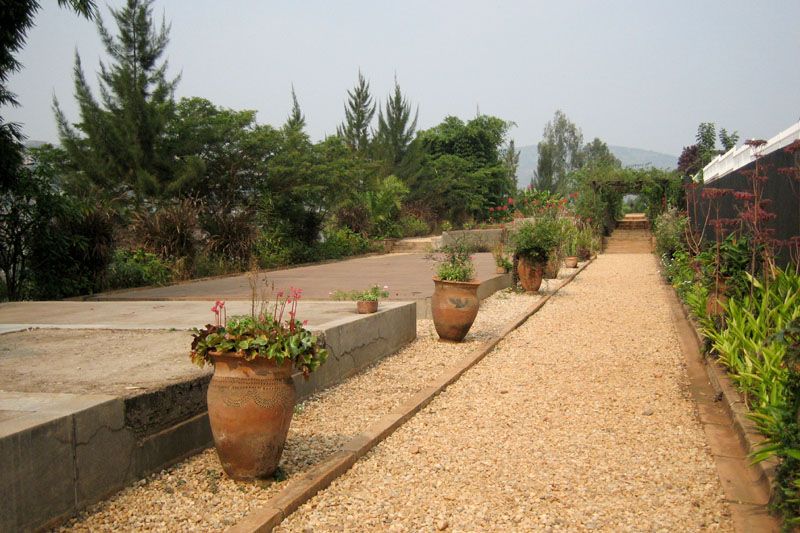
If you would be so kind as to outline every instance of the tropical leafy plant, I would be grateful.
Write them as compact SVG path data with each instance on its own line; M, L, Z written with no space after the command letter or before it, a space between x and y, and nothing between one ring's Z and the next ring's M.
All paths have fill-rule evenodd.
M217 354L238 357L251 361L257 358L269 359L280 365L289 360L307 377L325 361L328 353L317 337L304 327L306 323L297 319L297 304L302 295L302 290L293 288L287 294L282 291L277 293L273 302L267 301L258 302L253 297L252 312L250 316L235 316L228 321L224 301L217 301L212 308L215 318L215 324L208 324L203 329L194 328L190 354L193 362L202 367L207 363L214 364L213 355Z

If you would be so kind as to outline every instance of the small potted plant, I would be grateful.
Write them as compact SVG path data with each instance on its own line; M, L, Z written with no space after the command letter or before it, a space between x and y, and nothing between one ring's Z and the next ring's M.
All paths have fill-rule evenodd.
M514 232L510 234L510 239L518 259L517 269L520 282L525 290L529 292L535 292L540 288L544 272L544 268L552 257L559 243L560 229L558 221L551 217L544 217L531 221L527 221L520 223Z
M565 268L576 268L578 263L577 240L578 231L576 227L572 225L570 225L565 232L563 240L563 248L565 256L564 261Z
M333 300L348 300L355 301L358 314L368 314L375 313L378 309L379 299L389 297L388 286L381 287L374 284L371 288L363 291L335 291L332 295Z
M437 269L437 276L433 279L435 287L431 302L431 308L435 328L441 340L453 342L460 342L467 334L477 315L479 304L477 292L480 282L474 279L474 269L469 248L462 240L443 249L444 257Z
M216 322L192 331L191 360L198 365L213 364L214 372L207 391L208 414L216 449L224 471L233 479L246 480L271 476L277 468L283 450L292 416L296 395L292 373L296 368L306 377L327 359L327 350L297 317L297 305L303 291L292 288L288 293L278 292L273 302L263 299L257 303L254 297L250 315L227 318L224 302L217 301L212 308Z
M495 261L496 267L496 273L501 274L509 272L513 267L511 260L506 256L503 244L499 242L492 250L493 257Z
M597 240L591 227L587 226L578 230L575 240L576 246L576 253L579 260L584 261L590 259L593 251L598 247Z

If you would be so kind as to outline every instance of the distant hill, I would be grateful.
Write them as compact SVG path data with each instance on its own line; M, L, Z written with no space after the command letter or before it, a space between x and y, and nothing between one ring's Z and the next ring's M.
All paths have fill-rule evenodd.
M650 166L663 169L673 169L677 167L677 156L642 149L609 145L610 151L622 162L623 166L628 167ZM530 145L519 148L520 156L517 177L518 187L523 188L528 186L538 163L538 150L536 145Z

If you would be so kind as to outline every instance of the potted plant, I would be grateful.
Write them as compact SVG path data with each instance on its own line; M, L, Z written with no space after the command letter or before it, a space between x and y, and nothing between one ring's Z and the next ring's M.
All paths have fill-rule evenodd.
M570 268L576 268L578 263L577 240L578 231L576 227L571 224L565 233L563 241L564 256L565 254L564 263L565 267Z
M579 260L584 261L590 259L592 253L598 246L597 240L591 227L587 226L578 230L575 241L576 241L576 252Z
M435 287L431 302L431 307L435 328L441 340L455 342L460 342L465 337L476 317L479 306L479 300L477 293L480 282L474 279L474 267L470 255L470 251L463 241L459 241L443 249L445 256L437 270L437 276L433 279Z
M254 299L250 315L227 318L224 302L218 301L212 308L216 318L214 323L193 331L190 359L201 367L208 363L215 367L207 392L208 414L215 445L221 463L227 475L234 479L244 480L269 477L277 469L292 417L296 394L292 374L294 369L300 370L306 378L326 360L327 351L297 317L297 305L303 291L293 288L286 294L278 292L273 303L262 299L259 304Z
M558 221L551 217L542 217L533 221L522 222L510 236L518 260L517 265L518 275L523 288L529 292L535 292L540 288L545 265L553 256L558 244L560 230Z
M333 300L348 300L355 301L358 314L369 314L377 312L379 299L389 297L388 286L381 287L374 284L371 288L363 291L335 291L332 295Z
M506 256L502 242L496 245L492 250L492 254L495 261L496 267L496 273L501 274L509 272L513 267L511 260Z

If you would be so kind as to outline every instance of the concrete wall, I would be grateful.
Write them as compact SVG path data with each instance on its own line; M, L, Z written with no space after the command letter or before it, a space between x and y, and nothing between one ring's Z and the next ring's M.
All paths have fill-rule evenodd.
M211 445L212 438L205 408L205 397L210 375L184 382L166 385L162 389L127 398L104 395L94 395L0 392L0 495L0 531L31 531L56 523L154 471L159 470ZM316 332L324 338L330 352L327 362L306 381L301 374L293 376L301 399L343 380L405 345L416 338L416 304L412 302L381 302L379 312L371 315L348 315L321 325Z

